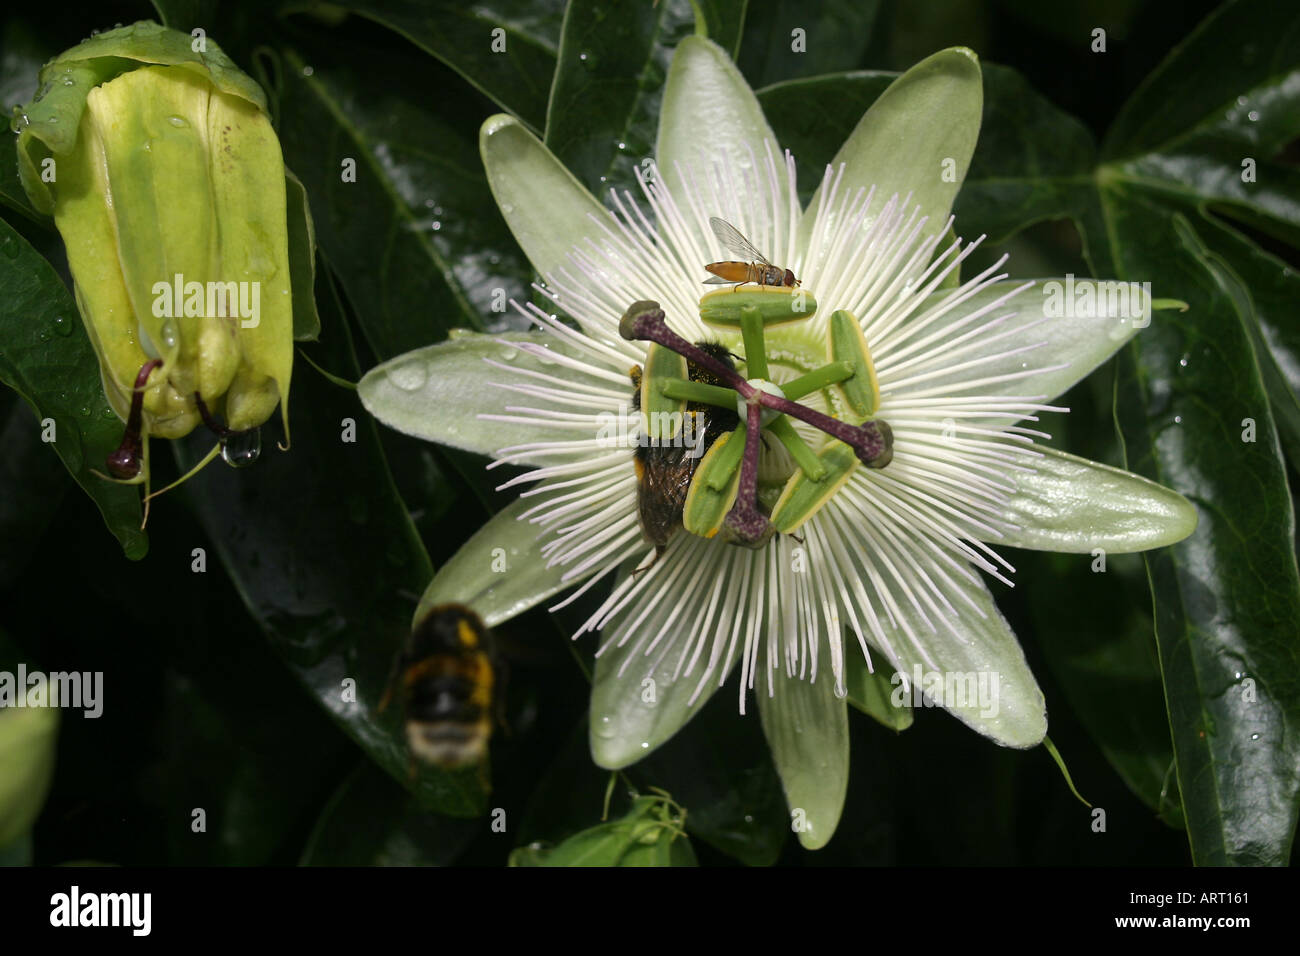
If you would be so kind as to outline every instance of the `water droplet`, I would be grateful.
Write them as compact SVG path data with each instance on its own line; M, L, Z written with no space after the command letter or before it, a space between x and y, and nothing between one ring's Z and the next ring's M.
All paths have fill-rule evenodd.
M1181 420L1181 416L1176 415L1174 418L1174 423L1177 424L1181 424L1182 418Z
M169 319L163 323L161 329L162 341L165 348L169 350L177 347L178 341L178 333L176 324L173 320Z
M510 203L502 203L501 206L501 210L503 214L512 214L515 210L515 206Z
M8 259L13 259L18 256L20 249L18 242L13 236L6 234L0 237L0 248Z
M1253 740L1257 740L1261 737L1259 733L1252 733L1250 739Z
M431 224L431 229L434 231L439 231L441 228L441 222L436 220Z
M625 143L623 142L618 142L617 146L619 150L624 150L627 148Z
M1188 357L1184 356L1179 360L1179 365L1184 368L1188 366Z
M432 199L427 199L424 204L426 208L433 208L436 202Z
M167 118L168 123L174 127L181 128L186 128L190 125L183 117L176 115L172 115Z
M48 342L51 338L51 334L47 331L42 331L39 335L39 340L42 342Z
M60 118L56 115L52 115L47 118L47 123L52 124L57 124Z
M101 409L100 416L106 420L111 420L117 417L115 413L111 407L105 407Z
M89 417L91 413L91 409L87 406L83 406L79 410L79 414L84 418Z
M60 315L54 318L54 328L56 332L63 336L67 336L71 334L72 330L72 322L65 316Z
M1258 111L1252 110L1247 114L1248 121L1254 122L1259 119L1259 115Z
M640 745L642 749L648 749L649 745L647 741L643 741Z
M1246 97L1243 95L1237 97L1237 106L1245 106L1248 102Z
M74 86L75 82L73 78L69 77L65 77L63 80L63 86Z
M229 466L238 468L245 467L256 462L260 456L262 444L260 428L253 428L248 430L232 434L221 443L221 457Z
M388 369L387 374L389 379L396 387L405 391L414 391L423 387L427 378L427 373L423 365L415 361L411 361Z
M579 56L580 63L588 70L594 70L598 63L598 59L596 55L588 52L582 52Z
M305 65L302 70L303 76L311 77L314 73L314 68L309 65Z

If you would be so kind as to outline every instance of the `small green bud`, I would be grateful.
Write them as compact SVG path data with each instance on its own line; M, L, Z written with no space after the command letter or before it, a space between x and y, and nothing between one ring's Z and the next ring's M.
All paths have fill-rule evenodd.
M40 71L41 91L20 113L18 151L21 180L33 205L52 216L66 246L79 312L99 360L108 402L128 425L127 439L109 466L123 480L147 481L146 456L137 452L148 437L179 438L206 422L223 438L261 426L280 406L287 438L295 310L314 319L309 276L291 275L291 260L299 272L310 271L312 232L298 183L289 180L261 89L210 41L197 53L188 35L146 21L97 35L52 60Z

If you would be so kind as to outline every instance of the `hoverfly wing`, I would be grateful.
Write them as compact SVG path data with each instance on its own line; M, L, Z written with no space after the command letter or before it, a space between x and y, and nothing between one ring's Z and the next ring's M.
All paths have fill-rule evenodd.
M710 225L715 235L725 248L740 259L747 262L756 262L766 265L772 265L763 254L746 239L736 228L726 221L718 217L710 217Z
M719 276L713 276L702 281L705 284L735 284L735 281Z

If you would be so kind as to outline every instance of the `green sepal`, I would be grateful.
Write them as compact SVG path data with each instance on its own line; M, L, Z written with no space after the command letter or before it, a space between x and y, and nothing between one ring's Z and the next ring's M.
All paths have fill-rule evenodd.
M742 312L747 308L756 309L765 329L810 318L817 311L817 303L812 293L803 289L791 289L783 287L755 286L751 288L720 289L704 294L699 303L701 321L708 325L732 331L740 330L742 323Z
M854 374L836 386L854 413L865 419L871 418L879 407L880 395L876 373L867 343L859 322L849 311L837 310L832 315L828 324L827 341L829 361L840 361L853 364Z
M669 379L686 380L689 373L686 359L673 351L652 342L648 347L640 387L640 401L645 423L645 433L651 440L670 441L681 431L683 419L688 402L667 397L659 386ZM666 432L659 427L665 422L670 423Z
M296 175L286 167L285 174L289 261L293 315L293 338L297 341L314 341L319 338L320 322L314 295L315 269L315 231L305 188Z
M820 481L814 481L802 471L797 471L788 481L772 513L771 522L779 533L791 533L819 511L824 504L839 490L861 463L853 448L842 442L832 441L819 453L818 458L827 471Z
M715 440L696 469L683 508L683 526L688 533L711 539L718 532L737 495L740 476L739 462L742 456L746 433L743 426L724 434Z

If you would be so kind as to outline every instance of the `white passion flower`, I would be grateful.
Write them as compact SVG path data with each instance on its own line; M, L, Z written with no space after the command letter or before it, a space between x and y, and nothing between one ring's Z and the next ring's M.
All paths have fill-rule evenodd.
M1046 734L1045 700L982 576L1011 587L1014 568L1001 549L1132 552L1175 543L1194 530L1196 512L1182 496L1132 474L1034 444L1039 413L1065 411L1047 404L1104 361L1150 319L1149 307L1124 316L1092 280L1075 280L1074 295L1092 306L1061 309L1059 287L1007 278L999 263L957 284L954 277L975 245L948 240L951 205L974 150L983 105L979 62L968 49L942 50L901 75L873 105L831 163L806 210L796 198L794 157L780 150L751 90L722 50L702 37L678 45L665 89L653 171L641 181L642 197L613 193L607 210L517 120L497 115L483 125L480 144L490 185L552 308L515 304L538 331L498 335L466 334L394 359L367 373L359 389L367 409L395 429L528 469L502 483L521 492L438 573L422 603L463 600L494 625L568 588L576 596L608 583L608 595L578 631L600 633L590 715L592 758L608 769L630 765L669 739L737 669L740 709L752 689L790 807L803 810L805 846L824 846L838 822L847 784L846 654L859 654L885 674L991 675L996 701L957 696L937 703L1005 747L1034 747ZM700 342L720 343L732 366L692 381L637 394L700 402L739 425L722 479L703 480L723 440L710 440L690 485L692 494L724 496L704 532L681 529L657 548L640 516L636 449L642 417L633 389L661 368L701 369ZM701 305L706 264L732 258L709 226L713 216L730 222L800 286L716 291ZM715 321L771 294L809 303L802 319L780 323Z

